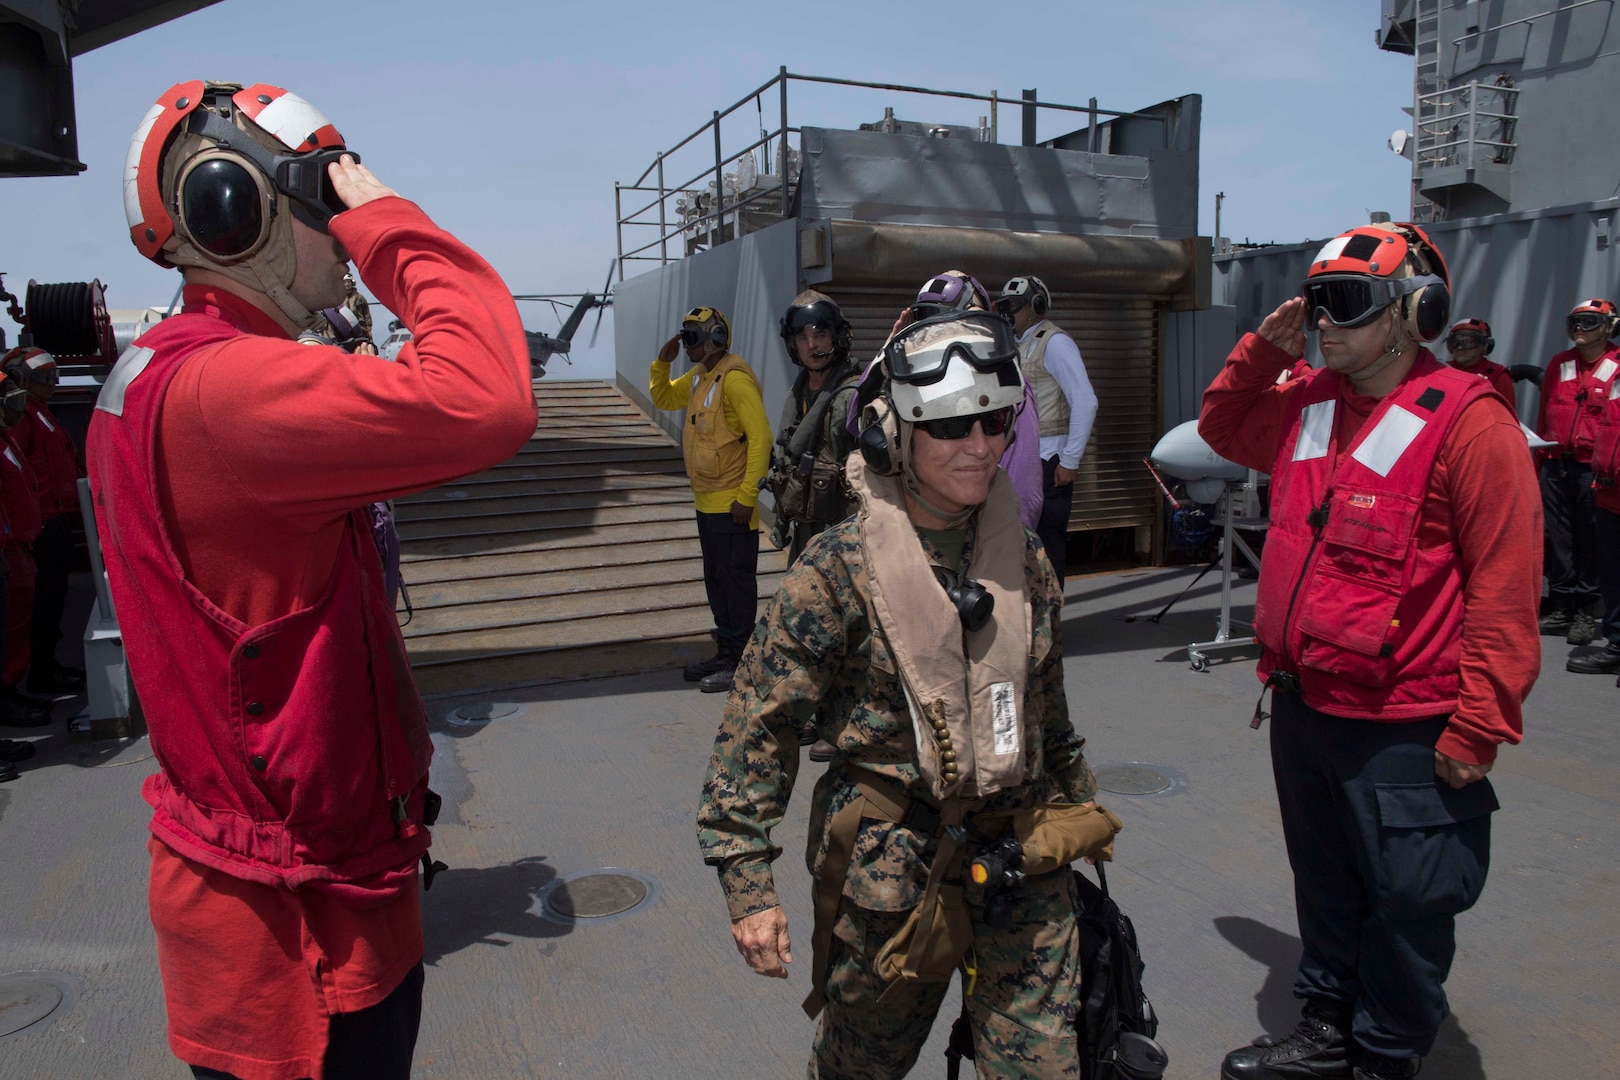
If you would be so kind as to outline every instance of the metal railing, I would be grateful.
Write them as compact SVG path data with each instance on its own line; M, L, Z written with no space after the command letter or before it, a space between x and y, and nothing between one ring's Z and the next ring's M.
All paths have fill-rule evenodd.
M1415 113L1415 164L1419 170L1461 165L1471 168L1487 163L1510 164L1515 150L1516 100L1520 90L1514 87L1480 83L1476 81L1419 96Z
M624 281L626 263L637 261L670 262L670 241L688 238L686 249L674 255L677 259L697 248L716 245L744 233L743 209L752 205L783 220L791 216L791 193L796 180L792 166L798 151L790 145L789 135L800 135L800 128L789 124L788 87L790 82L829 85L990 103L987 126L980 122L989 142L998 142L998 109L1003 100L1024 107L1088 115L1090 151L1096 153L1100 145L1099 118L1138 118L1164 123L1168 137L1168 115L1100 109L1095 97L1083 106L1019 98L1005 99L996 91L984 94L789 73L784 65L777 75L723 110L714 111L710 121L659 154L632 184L615 183L618 279ZM722 121L753 102L760 117L760 137L727 155L722 144ZM682 182L668 183L665 169L675 155L700 140L706 132L712 132L714 159ZM764 148L764 169L738 168L734 200L727 202L727 169ZM775 87L778 95L777 127L764 130L762 98ZM656 238L626 249L626 229L657 229ZM651 200L627 213L624 208L625 193L653 195ZM670 221L669 201L685 196L686 207L677 206L678 221ZM769 178L769 183L741 183L751 173ZM773 143L775 148L775 169L770 158Z

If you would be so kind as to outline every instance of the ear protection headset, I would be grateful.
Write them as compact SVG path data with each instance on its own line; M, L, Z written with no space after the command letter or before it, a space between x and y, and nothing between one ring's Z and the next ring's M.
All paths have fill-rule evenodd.
M1407 258L1415 276L1431 275L1437 279L1401 299L1400 313L1403 327L1408 336L1426 343L1434 341L1445 332L1450 311L1449 275L1442 256L1424 232L1412 224L1397 225L1397 232L1408 241Z
M994 598L981 583L970 578L962 577L943 567L933 566L933 570L965 629L970 632L976 632L987 624L994 612Z
M724 350L729 349L731 334L729 323L719 310L704 305L692 309L682 319L683 331L688 325L701 326L708 323L706 337L708 342Z
M890 476L899 474L901 466L899 425L887 396L880 396L862 406L861 429L856 442L868 468L879 475Z

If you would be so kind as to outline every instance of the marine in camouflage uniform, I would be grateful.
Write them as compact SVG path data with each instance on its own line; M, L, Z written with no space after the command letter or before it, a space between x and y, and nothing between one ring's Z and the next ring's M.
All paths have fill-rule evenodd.
M838 759L814 787L806 860L818 880L828 856L829 825L838 811L859 797L857 777L875 777L914 800L927 801L914 726L893 651L874 611L859 515L819 533L788 572L743 655L709 763L698 813L698 837L706 863L715 866L734 922L780 906L770 864L782 852L769 837L785 813L800 765L800 729L819 715L822 737L836 743ZM874 957L921 900L937 841L905 824L869 819L861 822L835 922L824 989L826 997L807 1074L814 1078L890 1078L909 1071L929 1033L949 984L903 982L878 1003L888 986L874 970ZM1079 1077L1074 1020L1079 1004L1079 954L1072 877L1060 871L1027 880L1014 890L1012 927L995 930L971 907L974 944L964 985L980 1077ZM1035 534L1023 529L1023 567L1031 630L1023 714L1025 781L988 797L981 814L1051 802L1088 803L1096 788L1067 709L1057 633L1061 591ZM956 570L970 563L972 520L964 530L918 530L924 554L933 564Z

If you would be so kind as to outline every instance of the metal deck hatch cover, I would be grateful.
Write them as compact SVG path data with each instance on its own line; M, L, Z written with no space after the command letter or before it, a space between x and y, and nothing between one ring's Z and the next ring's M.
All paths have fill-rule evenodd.
M18 1032L35 1024L49 1016L63 1004L66 993L61 977L44 972L15 972L0 977L0 1038Z
M509 717L519 712L521 707L517 704L508 702L476 702L459 707L452 712L449 718L450 723L461 726L483 723L491 720Z
M552 921L574 924L589 921L605 921L631 914L648 906L659 896L660 888L656 879L638 871L615 867L598 867L571 873L547 885L536 897L541 916Z
M1152 766L1140 763L1129 763L1095 769L1094 776L1099 787L1110 792L1135 795L1147 795L1165 792L1173 786L1173 781Z

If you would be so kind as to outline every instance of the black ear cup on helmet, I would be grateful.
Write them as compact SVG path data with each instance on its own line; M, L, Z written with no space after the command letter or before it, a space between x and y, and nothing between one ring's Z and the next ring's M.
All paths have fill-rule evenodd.
M974 633L986 625L993 614L994 598L980 583L970 578L960 577L948 569L935 566L933 570L965 629Z
M1409 336L1426 343L1434 341L1446 331L1450 310L1449 288L1442 282L1437 281L1404 298L1402 311L1404 328Z
M863 407L861 415L861 429L857 438L857 444L867 466L879 475L892 476L900 471L899 437L898 424L887 402L881 398Z
M1031 306L1033 314L1038 318L1044 318L1049 310L1050 306L1050 297L1045 284L1038 279L1031 278L1033 296L1031 298Z
M1483 349L1484 355L1489 355L1496 345L1494 337L1487 336Z
M253 169L231 155L213 155L189 168L181 181L177 195L178 218L184 232L198 248L222 259L235 259L249 254L263 244L268 232L266 186Z

